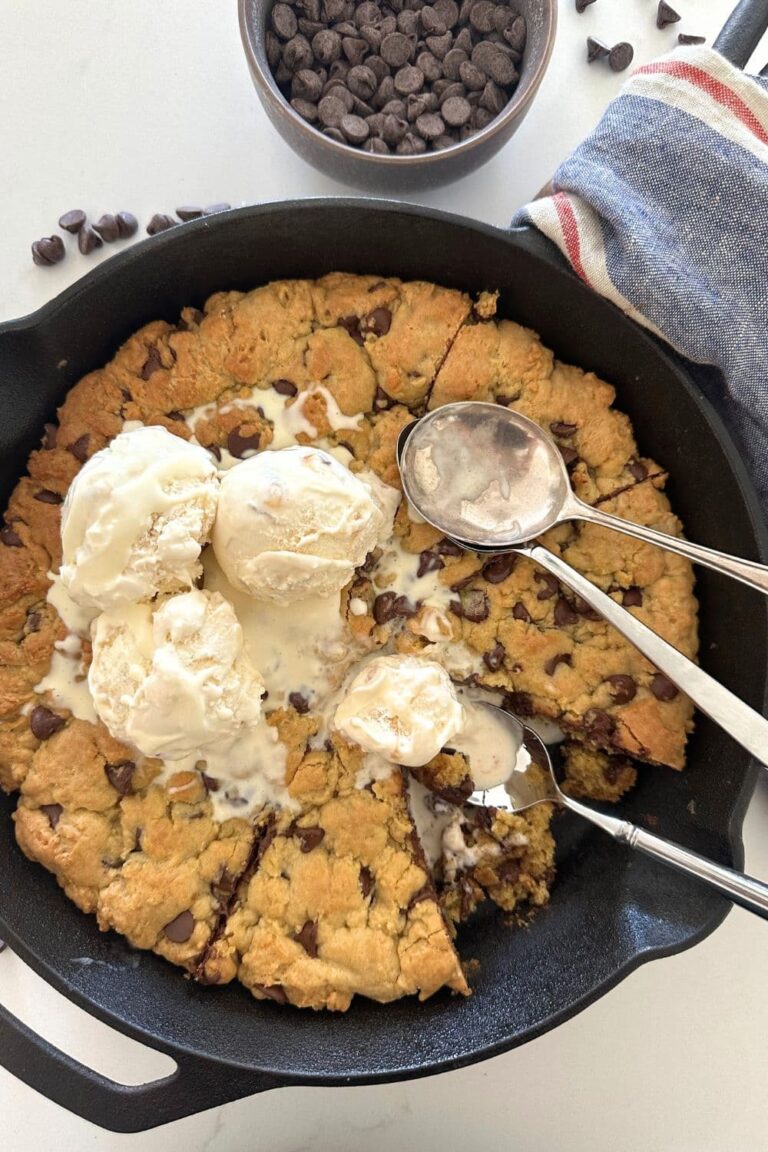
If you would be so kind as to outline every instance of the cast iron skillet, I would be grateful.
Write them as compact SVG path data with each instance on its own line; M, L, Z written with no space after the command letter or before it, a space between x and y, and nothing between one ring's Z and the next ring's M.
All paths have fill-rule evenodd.
M493 912L482 915L460 935L461 954L481 961L473 997L466 1000L440 995L423 1005L410 1000L383 1007L359 1000L346 1015L314 1014L254 1001L241 987L198 989L157 956L133 952L118 936L100 934L93 918L80 914L39 866L27 862L15 845L10 819L14 800L0 800L0 934L21 957L68 998L125 1033L173 1056L178 1072L149 1086L119 1087L61 1054L0 1008L0 1063L47 1096L105 1128L138 1131L279 1085L374 1083L445 1071L502 1052L563 1022L611 988L642 962L691 947L721 923L728 906L708 891L588 829L559 820L560 868L551 903L528 931L513 931ZM246 289L278 277L315 277L333 269L423 278L465 289L499 288L501 313L535 328L562 359L594 370L617 385L619 404L632 417L641 448L670 469L670 496L694 540L754 559L766 558L764 534L749 480L721 423L685 373L651 338L573 276L549 242L529 230L502 232L440 213L375 201L301 201L244 209L182 226L111 259L39 312L0 328L0 495L3 505L43 427L74 381L109 358L122 340L151 318L176 319L183 304L199 305L216 289ZM721 862L742 865L741 822L756 777L745 752L702 718L690 745L690 771L643 768L640 784L622 807L629 817ZM706 668L755 707L763 705L767 659L765 602L757 593L702 569L700 576L702 660ZM84 956L104 963L75 963Z

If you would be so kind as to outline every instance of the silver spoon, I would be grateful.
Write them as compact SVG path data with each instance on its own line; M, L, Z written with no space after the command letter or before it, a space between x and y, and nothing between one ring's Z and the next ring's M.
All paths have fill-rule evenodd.
M629 822L593 809L568 796L560 789L547 748L537 734L515 717L492 705L483 703L476 706L491 710L496 720L506 725L519 750L512 773L506 781L494 787L472 793L467 802L476 806L491 807L510 812L519 813L536 804L546 802L558 804L581 816L619 841L652 857L672 868L706 884L733 902L768 920L768 885L655 835Z
M403 445L401 465L408 498L431 524L431 513L439 513L439 527L456 540L472 541L472 545L504 552L539 536L558 523L578 519L600 525L669 550L736 579L764 593L768 593L768 567L728 555L614 516L581 501L572 491L569 475L558 447L539 425L512 409L484 402L465 402L442 406L420 420ZM436 472L440 477L442 492L429 485Z
M550 453L560 454L536 425L501 406L474 402L444 406L404 429L397 443L398 459L405 495L423 518L461 546L478 552L515 551L544 567L610 623L698 707L762 763L768 762L768 721L554 553L537 543L522 543L557 520L546 519L530 494L541 491L540 476L551 476ZM528 448L531 454L527 475L535 480L535 486L507 483L506 475L519 454L525 464ZM568 492L568 477L564 470L547 507L557 507L557 493ZM495 525L510 526L515 533L506 532L504 546L497 542L503 531ZM529 440L520 423L522 419L537 435ZM499 413L514 417L509 420L495 420ZM620 520L622 527L637 527ZM521 541L510 545L510 537ZM668 545L672 538L661 536Z

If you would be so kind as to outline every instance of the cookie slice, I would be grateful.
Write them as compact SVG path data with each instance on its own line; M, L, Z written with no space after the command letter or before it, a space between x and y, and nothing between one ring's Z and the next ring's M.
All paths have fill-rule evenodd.
M443 986L467 995L467 984L423 858L408 810L405 782L400 770L363 788L359 774L365 770L361 751L339 742L332 747L307 753L296 772L290 788L299 805L295 813L284 811L261 825L261 843L253 874L243 883L220 938L209 951L197 975L206 982L220 982L235 974L257 998L319 1009L346 1010L356 994L385 1003L412 993L424 1000Z

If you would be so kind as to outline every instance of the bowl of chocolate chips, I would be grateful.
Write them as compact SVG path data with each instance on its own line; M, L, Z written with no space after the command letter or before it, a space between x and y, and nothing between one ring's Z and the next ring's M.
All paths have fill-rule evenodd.
M526 115L545 73L555 39L557 0L342 0L239 0L241 35L255 88L274 126L295 151L321 171L355 185L385 192L434 187L459 179L489 160L507 141Z

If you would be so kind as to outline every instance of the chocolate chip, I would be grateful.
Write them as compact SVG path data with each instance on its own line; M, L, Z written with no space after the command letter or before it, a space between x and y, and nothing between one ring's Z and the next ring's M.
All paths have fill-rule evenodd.
M435 545L435 549L439 554L444 556L459 557L464 554L464 550L457 544L448 538L444 538Z
M29 720L31 732L39 741L45 741L66 725L64 718L42 705L37 705L31 711Z
M41 612L34 610L29 610L26 615L25 628L25 634L35 633L39 631L42 620Z
M195 921L191 911L187 910L181 913L165 926L163 930L164 934L171 942L179 944L185 943L191 936L194 930L195 925Z
M315 58L320 64L327 65L337 61L341 55L341 37L335 32L331 30L325 30L314 35L311 45Z
M495 29L494 21L494 12L496 5L490 0L477 0L472 6L469 13L469 23L475 30L486 35Z
M575 596L574 601L574 605L576 612L582 617L594 621L598 621L603 618L584 600L580 596Z
M425 36L430 34L441 35L447 31L446 25L433 7L426 5L420 11L419 15L422 31Z
M348 333L360 346L364 346L364 339L360 330L360 321L357 316L351 315L339 319L338 326L344 328Z
M292 381L282 378L272 382L272 388L279 394L288 397L296 396L298 392L298 388Z
M584 12L586 8L595 2L595 0L575 0L575 4L576 12L580 14Z
M524 16L518 15L513 22L512 25L503 32L503 36L507 43L516 51L522 53L525 47L527 36L527 26Z
M550 425L550 429L554 436L566 438L572 436L577 429L577 425L575 424L562 422L552 422Z
M680 33L678 36L678 43L682 45L698 45L706 42L706 37L702 36Z
M433 9L438 15L443 24L449 29L453 28L457 23L459 19L459 6L452 0L436 0L436 2L432 5Z
M107 213L100 217L98 221L94 223L93 228L101 237L104 242L111 243L119 238L119 229L116 217L113 214Z
M460 600L456 609L457 601L450 601L449 608L454 614L467 620L472 623L479 623L487 619L489 612L489 603L486 595L481 589L470 589L460 593Z
M602 740L609 738L614 733L616 726L616 722L609 714L602 710L598 709L589 709L584 716L584 721L585 727L588 733L592 738Z
M268 61L270 68L274 71L278 66L281 60L281 54L282 50L280 42L278 38L271 30L267 30L265 38L265 47Z
M678 688L663 673L656 673L652 678L650 686L651 691L656 698L661 701L670 701L676 697L679 693Z
M136 766L134 762L129 760L122 760L112 764L105 764L105 773L110 783L117 792L122 796L128 795L132 790L132 781Z
M451 96L441 104L441 114L446 124L455 128L461 127L469 121L472 110L470 105L464 97L455 96Z
M303 715L308 713L310 709L309 701L301 692L291 692L288 697L289 704L294 708L296 712Z
M68 445L68 449L73 456L81 463L85 463L88 458L88 450L90 439L90 434L86 432L79 437L72 443Z
M453 38L449 30L440 36L434 35L427 36L425 42L428 49L436 59L442 62L453 44Z
M318 117L318 110L315 104L303 99L292 99L290 102L292 108L305 120L310 123L314 123Z
M637 690L637 684L631 676L623 674L615 674L606 678L606 682L610 687L610 691L614 701L617 704L624 704L629 702L635 697Z
M162 362L159 350L155 345L148 349L148 354L140 373L142 379L146 381L150 379L154 372L162 368Z
M434 893L431 884L427 882L413 894L408 903L406 911L410 911L414 906L423 901L433 899Z
M242 436L238 428L233 430L228 434L227 441L227 448L231 455L239 459L245 458L246 453L251 453L258 450L260 442L260 432L256 432L249 435Z
M417 574L417 579L430 572L439 570L444 568L444 561L440 556L428 550L420 552Z
M610 49L609 56L609 66L615 72L620 72L629 67L633 59L634 54L634 50L631 44L627 42L622 42L615 45Z
M34 242L31 247L33 262L39 266L47 266L55 264L64 259L66 253L63 242L60 236L55 234L48 237L44 237Z
M424 82L424 75L419 69L411 65L405 65L395 74L394 81L394 89L401 95L415 94L422 89Z
M204 786L207 793L215 793L219 791L220 785L219 781L205 773L201 773L201 778Z
M370 333L379 338L385 336L390 330L392 319L391 311L385 307L380 307L373 310L361 319L360 324L361 333Z
M668 26L679 21L682 17L664 0L659 0L656 17L656 25L658 29L663 29Z
M72 234L77 233L82 227L86 220L86 213L81 210L77 209L68 211L59 218L58 223L59 227Z
M506 653L505 647L498 640L492 649L483 653L483 660L488 669L492 672L498 671L503 664Z
M571 626L577 623L579 618L569 601L565 597L560 596L555 607L554 616L555 624L559 627L564 627Z
M580 458L577 451L569 445L557 445L562 458L567 468L571 468Z
M60 505L63 501L63 497L59 495L59 494L47 489L43 489L36 493L35 494L34 499L40 502L51 505Z
M296 35L298 27L296 14L288 4L277 2L272 9L270 22L273 31L280 39L288 41Z
M343 101L337 95L333 94L323 97L318 106L317 111L318 118L321 124L325 127L333 127L340 128L341 121L348 112Z
M416 59L416 66L422 73L427 82L432 83L442 78L442 69L440 61L428 51L422 51Z
M592 63L599 59L605 58L609 56L611 50L608 44L593 37L589 36L586 41L587 47L587 59L588 63Z
M131 237L138 231L138 221L132 213L123 210L117 213L115 218L117 225L119 239L125 239Z
M495 45L487 41L483 41L474 47L471 58L472 64L483 73L501 86L510 86L517 78L517 71L512 61Z
M409 37L401 32L397 31L391 33L383 38L380 49L380 54L383 60L392 68L399 69L411 60L413 52L413 46Z
M199 218L203 216L203 208L199 206L184 205L176 208L176 215L184 222Z
M307 854L319 845L323 840L325 836L325 830L320 826L301 827L295 824L291 826L291 833L300 843L300 850L303 854Z
M395 616L407 618L413 617L417 612L417 607L404 595L400 595L395 598L393 606L393 612Z
M4 546L9 547L18 548L23 547L23 541L14 529L10 525L5 525L0 531L0 541Z
M636 481L640 482L646 479L648 475L648 470L645 464L635 458L632 458L627 465L628 470Z
M513 618L519 621L527 622L531 622L531 617L528 611L522 602L518 601L514 606L512 612Z
M555 577L549 573L543 572L534 572L534 580L542 586L537 593L537 600L548 600L559 593L559 583Z
M303 34L297 34L284 46L282 57L284 66L292 73L304 70L310 69L314 62L313 50L309 42Z
M41 805L40 809L46 816L49 822L51 829L55 830L58 824L64 808L58 803L50 804Z
M453 47L445 56L442 61L444 76L453 81L458 81L460 76L460 66L469 59L468 53L461 48Z
M521 871L520 861L510 858L501 862L497 869L497 873L499 878L503 883L513 885L518 881Z
M483 579L492 584L498 584L507 579L513 570L517 562L517 555L514 553L507 553L495 557L484 564L481 573Z
M254 984L251 986L256 990L262 993L263 996L281 1005L286 1005L288 1002L288 998L281 984L268 985Z
M176 225L177 221L172 216L161 213L155 213L151 218L147 226L146 231L151 237Z
M534 708L533 699L529 693L518 691L513 691L504 694L501 703L502 709L513 714L520 716L532 716L534 713Z
M572 666L572 655L569 653L561 653L552 657L544 663L544 670L549 676L553 676L558 665L563 664L568 666Z
M299 932L294 935L293 939L300 944L311 958L316 958L318 954L317 935L317 923L307 919Z
M497 115L506 105L508 98L504 90L491 79L486 84L481 94L480 103L481 108L486 109L493 116Z
M340 124L340 130L348 142L355 145L361 145L368 138L370 130L365 120L358 116L349 114L342 117Z
M78 249L82 255L89 255L95 250L103 247L103 242L101 238L95 231L92 226L86 223L78 232Z
M374 878L372 873L368 867L364 866L360 867L359 880L364 900L368 897L373 890L374 886Z
M622 592L622 605L625 607L638 607L643 605L643 594L640 588L636 586L631 586Z
M178 410L172 409L167 414L167 418L172 421L177 422L184 422L184 416L182 412Z

